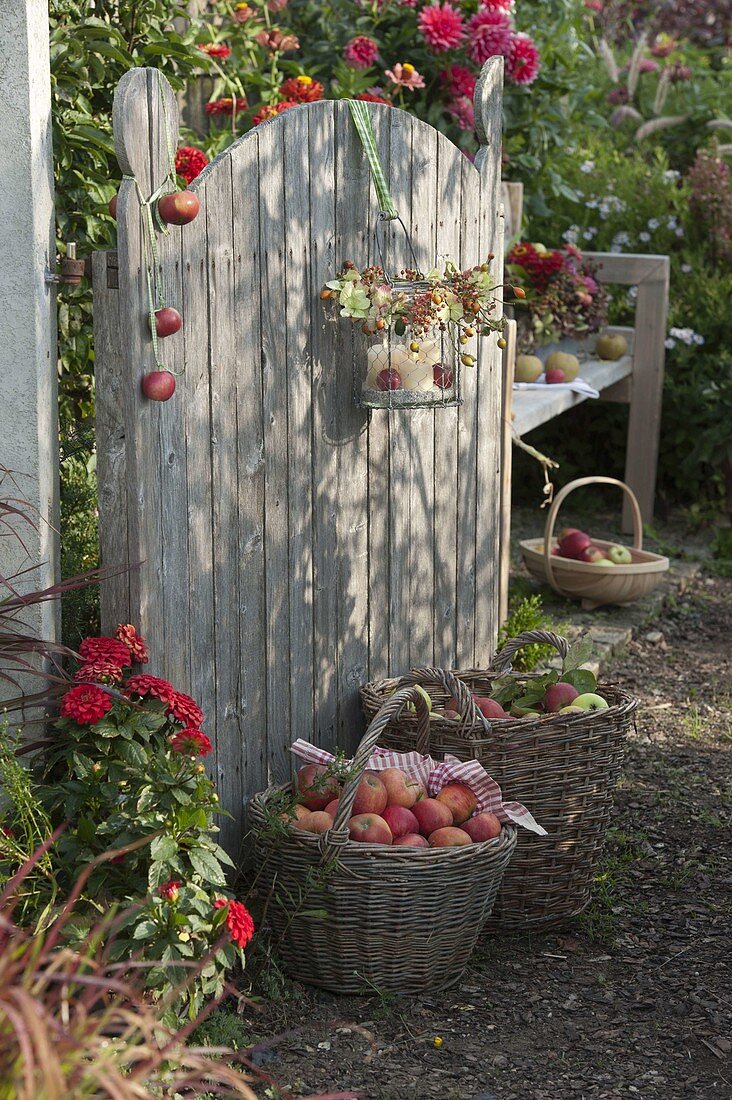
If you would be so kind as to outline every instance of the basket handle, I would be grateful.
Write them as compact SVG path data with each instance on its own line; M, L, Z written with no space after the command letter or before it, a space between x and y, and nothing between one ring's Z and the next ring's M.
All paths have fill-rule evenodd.
M489 735L492 731L491 723L480 711L468 686L450 670L433 667L419 667L413 669L399 680L401 685L431 681L440 683L446 692L454 697L457 701L461 717L458 732L468 739L475 739L475 735L470 732L476 724L481 725L483 733ZM419 726L415 750L422 755L428 754L430 746L430 726L428 722L425 728Z
M333 825L322 837L321 846L325 863L335 857L339 848L349 840L347 825L362 777L372 753L387 726L400 715L404 707L411 702L416 704L418 735L421 739L429 739L429 711L423 695L413 686L399 687L386 701L371 722L359 745L352 762L352 773L341 794Z
M590 476L574 480L563 487L554 499L547 516L544 539L544 560L547 579L552 588L560 595L568 595L558 584L554 574L551 547L555 524L559 509L565 498L576 489L591 484L606 484L620 487L627 496L631 506L633 529L633 547L641 551L643 543L643 527L640 509L636 496L628 485L620 480L603 476Z
M507 642L503 649L495 655L491 664L491 671L500 673L512 671L512 659L516 652L525 645L534 644L547 644L555 647L563 660L567 655L570 648L569 642L563 637L551 631L537 629L523 632Z

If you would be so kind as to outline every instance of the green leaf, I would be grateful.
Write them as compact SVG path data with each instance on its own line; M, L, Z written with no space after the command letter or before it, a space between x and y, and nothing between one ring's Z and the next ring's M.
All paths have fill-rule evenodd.
M150 854L152 859L158 861L167 861L176 857L178 853L178 844L172 836L166 835L155 838L150 847Z
M188 857L195 872L205 881L215 885L226 885L226 877L219 863L209 850L199 847L189 850Z
M597 681L594 673L586 669L575 669L566 673L562 676L561 680L575 687L579 694L595 692L597 685Z
M143 920L135 928L132 938L136 940L147 938L151 936L156 935L158 930L156 924L150 920Z
M311 909L301 911L295 914L296 917L308 918L310 919L323 920L328 919L329 915L330 915L328 911L324 909Z
M593 648L593 643L590 633L586 634L570 647L569 651L563 663L563 673L579 668L583 664L590 658Z

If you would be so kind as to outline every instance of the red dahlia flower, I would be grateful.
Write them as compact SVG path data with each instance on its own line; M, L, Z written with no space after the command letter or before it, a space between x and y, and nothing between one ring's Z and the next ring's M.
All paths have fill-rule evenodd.
M166 680L146 674L141 674L129 677L125 686L125 694L129 696L135 695L144 698L148 697L157 698L170 706L176 693L172 685Z
M512 34L506 65L506 74L509 81L515 84L528 85L534 81L539 71L540 64L538 48L528 34L520 33Z
M238 901L219 898L214 901L214 908L218 910L225 907L228 909L226 923L230 933L232 941L241 948L245 948L252 938L255 930L254 922L248 910L244 904Z
M169 880L169 881L160 885L158 889L158 894L166 900L170 902L174 902L178 900L180 886L181 884L179 880Z
M440 78L448 87L450 92L455 96L467 96L472 99L474 95L477 78L477 74L463 65L452 65L446 70L440 73Z
M206 756L212 752L212 744L209 738L199 729L188 727L170 737L170 746L174 752L189 756Z
M175 161L176 172L184 178L190 184L201 172L209 162L208 158L203 151L195 147L183 146L177 150Z
M510 12L514 6L514 0L481 0L481 6L488 10Z
M263 122L275 117L289 108L300 105L294 100L292 101L283 101L279 103L263 105L253 119L253 125L256 126Z
M149 658L149 653L144 638L138 634L135 628L132 624L119 624L115 631L115 638L124 643L127 647L136 663L146 663Z
M211 43L207 44L200 44L198 48L209 56L223 60L227 58L231 55L231 48L227 45L223 43Z
M378 45L374 39L363 35L358 35L349 41L344 48L343 55L345 60L351 67L359 69L368 69L375 63L378 53Z
M280 87L280 95L284 101L293 101L301 103L314 102L323 98L324 86L307 75L300 75L286 79Z
M74 677L75 682L98 682L112 684L120 684L123 678L123 671L116 663L99 659L81 664Z
M248 102L245 96L233 98L229 97L224 97L206 104L205 110L210 116L223 115L231 115L235 112L238 113L248 108Z
M126 644L114 637L101 636L85 638L79 648L79 654L86 662L103 661L108 661L122 668L130 667L132 663L130 651Z
M511 28L509 18L504 12L485 9L481 9L469 20L469 29L470 43L468 47L468 55L475 64L482 65L491 56L508 56L511 42Z
M368 102L379 103L386 105L393 106L391 100L375 94L367 92L355 96L356 99Z
M60 710L62 717L69 718L81 725L93 725L102 719L112 708L113 702L109 695L99 687L92 685L80 685L73 688L62 697Z
M419 15L418 19L421 31L427 45L434 52L443 52L456 48L463 40L465 36L465 31L462 14L449 3L436 3L423 8Z
M187 725L199 726L203 724L204 715L202 710L193 698L172 688L172 695L166 700L169 704L167 714L177 721Z

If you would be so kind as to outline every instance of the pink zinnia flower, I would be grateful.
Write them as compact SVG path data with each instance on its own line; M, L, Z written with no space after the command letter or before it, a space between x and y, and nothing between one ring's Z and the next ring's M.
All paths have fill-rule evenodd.
M468 55L473 62L479 65L483 65L487 59L493 56L502 56L507 57L511 46L511 28L509 18L504 12L481 9L469 20L469 29L470 43L468 47Z
M346 62L352 67L359 69L368 69L375 63L378 53L378 46L375 40L362 34L350 40L344 48L343 54Z
M464 66L458 65L452 65L446 70L440 73L440 79L448 85L450 92L457 96L467 96L472 99L474 95L478 75L471 70Z
M436 3L423 8L418 17L421 32L429 48L435 52L444 52L455 48L461 44L465 35L465 31L462 14L448 3L441 4Z
M603 10L603 0L585 0L584 7L596 13L601 13Z
M510 12L514 6L514 0L481 0L481 6L488 10Z
M475 121L473 100L467 96L458 96L446 105L447 112L454 120L461 130L470 131L474 130Z
M512 35L506 65L506 72L508 80L512 83L522 85L527 85L533 82L538 73L540 65L539 52L533 40L526 33L517 33Z
M411 89L423 88L425 86L424 79L411 64L407 63L403 64L397 63L392 70L386 70L385 74L396 86Z

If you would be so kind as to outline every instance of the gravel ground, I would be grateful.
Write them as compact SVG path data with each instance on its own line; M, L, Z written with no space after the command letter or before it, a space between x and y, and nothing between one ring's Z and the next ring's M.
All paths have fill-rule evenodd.
M609 671L612 678L641 697L638 727L629 744L606 855L591 909L561 930L540 935L485 938L458 988L448 993L417 998L340 998L290 985L250 1020L260 1036L280 1036L257 1049L255 1059L292 1097L314 1094L369 1100L569 1100L632 1097L640 1100L732 1097L729 937L732 896L730 805L732 790L732 581L703 577L652 626L662 640L635 640Z

